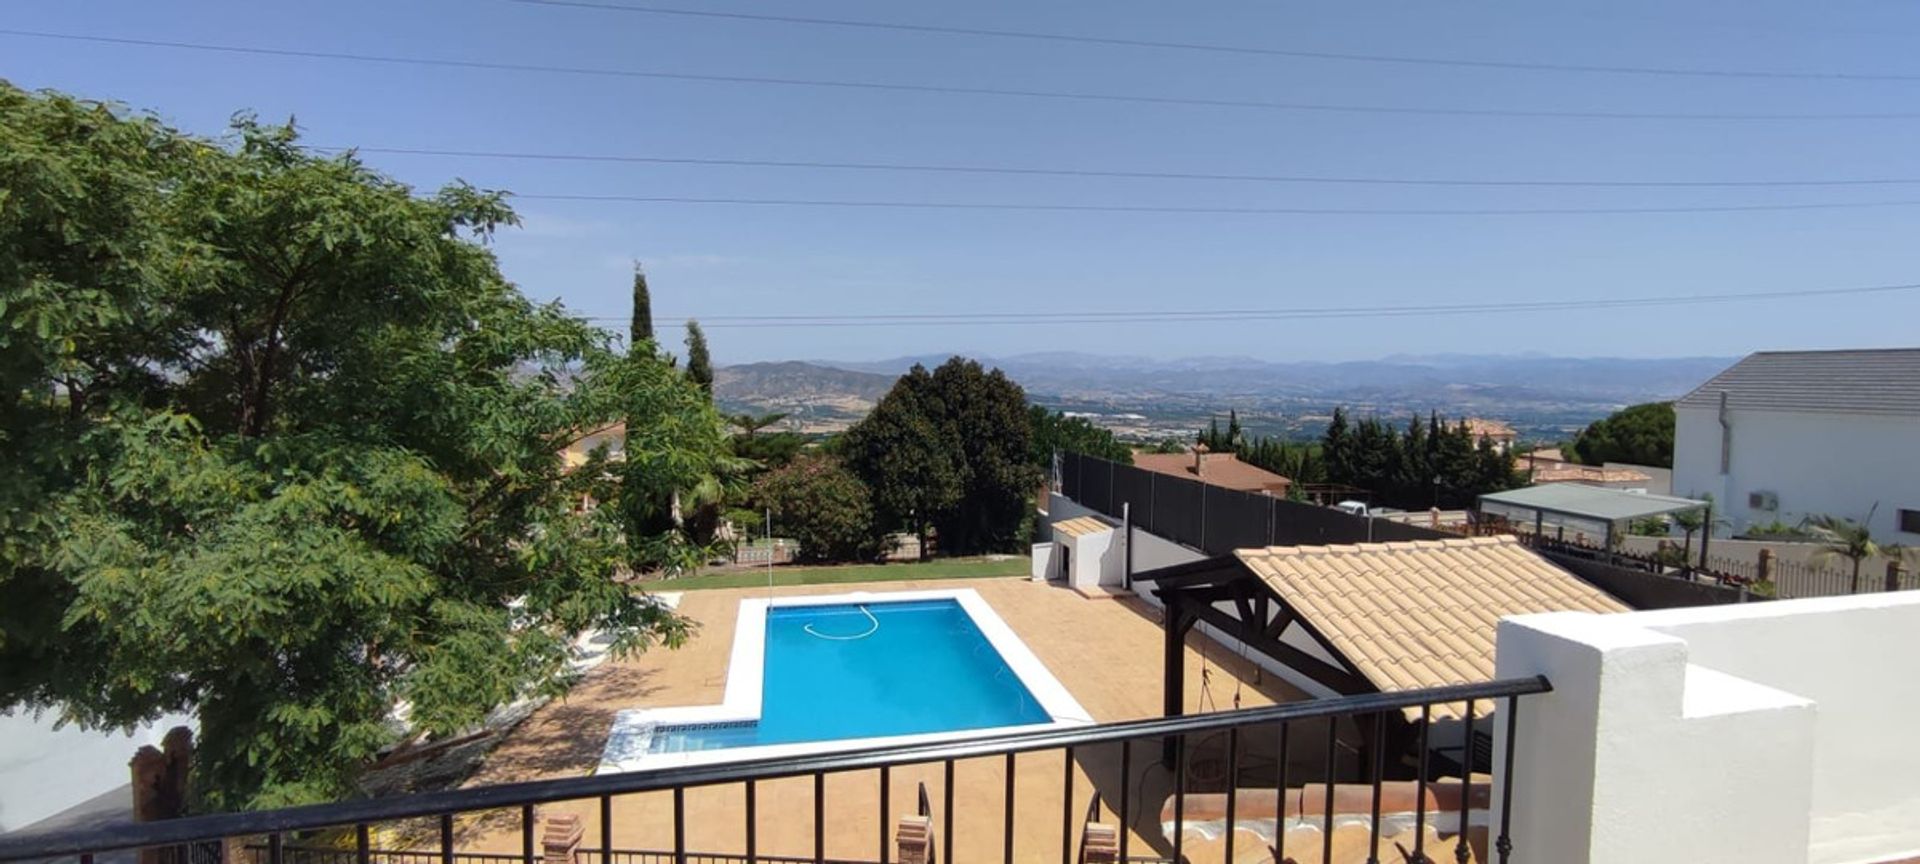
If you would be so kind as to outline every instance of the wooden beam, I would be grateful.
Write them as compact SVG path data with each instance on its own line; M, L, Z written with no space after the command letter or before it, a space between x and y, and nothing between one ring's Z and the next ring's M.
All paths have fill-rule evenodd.
M1355 695L1378 692L1378 688L1358 675L1335 667L1301 650L1276 639L1267 639L1258 627L1249 627L1251 634L1234 618L1208 606L1200 606L1188 610L1194 617L1240 640L1251 648L1293 669L1336 692L1345 695ZM1341 655L1322 640L1321 645L1337 658Z

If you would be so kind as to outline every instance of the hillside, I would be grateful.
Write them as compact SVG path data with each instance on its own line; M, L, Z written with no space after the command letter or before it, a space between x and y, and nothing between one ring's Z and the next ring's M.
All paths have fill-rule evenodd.
M725 366L715 370L715 402L726 412L759 414L780 413L790 414L786 427L802 431L831 431L844 428L865 415L893 384L898 375L843 369L797 361L782 361Z

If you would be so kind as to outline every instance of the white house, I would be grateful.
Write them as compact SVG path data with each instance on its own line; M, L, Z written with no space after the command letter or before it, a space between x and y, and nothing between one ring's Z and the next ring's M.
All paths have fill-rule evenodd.
M1883 542L1920 544L1920 394L1920 349L1763 352L1750 355L1678 401L1672 490L1690 497L1712 494L1717 517L1725 518L1735 532L1777 521L1791 525L1822 514L1869 521L1870 530Z

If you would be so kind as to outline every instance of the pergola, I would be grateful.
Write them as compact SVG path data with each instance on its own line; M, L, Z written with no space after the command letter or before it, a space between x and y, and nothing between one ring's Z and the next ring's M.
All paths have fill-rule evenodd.
M1480 513L1504 517L1513 522L1533 525L1535 537L1545 537L1551 528L1563 534L1566 528L1602 536L1604 548L1611 550L1620 527L1635 520L1695 510L1704 510L1711 521L1711 501L1635 492L1571 483L1549 483L1507 491L1484 494L1477 500Z

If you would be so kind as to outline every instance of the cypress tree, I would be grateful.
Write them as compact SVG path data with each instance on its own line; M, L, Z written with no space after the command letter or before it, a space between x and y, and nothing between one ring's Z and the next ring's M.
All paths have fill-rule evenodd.
M713 379L713 372L708 347L703 331L696 320L688 320L687 327L686 345L688 353L687 377L711 396Z
M643 268L637 261L634 267L632 287L632 308L629 339L629 348L655 340L651 309L650 294Z

